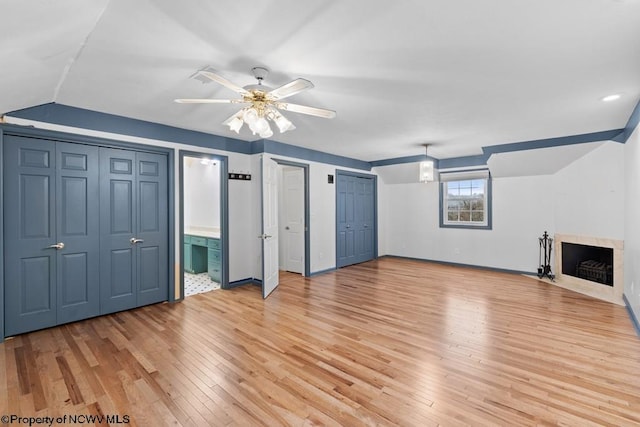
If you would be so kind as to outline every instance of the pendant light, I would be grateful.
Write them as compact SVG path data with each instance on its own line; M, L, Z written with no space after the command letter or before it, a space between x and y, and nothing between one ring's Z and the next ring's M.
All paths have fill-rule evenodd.
M424 183L430 182L434 181L434 161L428 157L428 148L429 144L424 144L425 148L425 152L426 160L421 162L419 170L419 182Z

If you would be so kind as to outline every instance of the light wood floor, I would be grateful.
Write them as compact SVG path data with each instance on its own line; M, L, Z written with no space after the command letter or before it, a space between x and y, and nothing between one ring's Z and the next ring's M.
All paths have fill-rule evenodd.
M0 344L0 414L63 416L67 414L128 415L133 425L339 425L346 426L369 425L572 425L640 425L640 344L625 309L521 276L387 258L307 279L283 272L279 289L265 302L256 286L192 296L181 303L156 305L23 335Z

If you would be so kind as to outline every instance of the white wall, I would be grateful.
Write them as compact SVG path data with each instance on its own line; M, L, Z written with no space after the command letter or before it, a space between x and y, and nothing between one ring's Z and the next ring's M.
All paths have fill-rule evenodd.
M538 177L529 178L499 178L493 180L493 230L483 230L439 228L439 182L389 185L380 193L381 205L386 205L386 209L382 211L385 222L381 227L384 231L383 238L385 254L524 271L536 271L538 252L537 237L545 230L553 231L552 217L544 203L532 203L530 199L543 200L551 183L550 177Z
M348 169L320 163L310 163L309 171L310 179L310 240L311 244L310 251L310 268L312 273L329 269L336 267L336 182L335 177L337 169L344 170ZM329 184L327 178L329 174L334 175L334 184Z
M624 245L624 276L625 282L624 293L635 315L636 319L640 319L640 174L639 170L640 162L640 126L636 128L625 145L624 167L625 173L625 195L626 203L624 211L625 238Z
M185 228L197 227L204 228L220 228L220 165L216 162L203 165L198 158L185 157L184 162L184 222Z
M558 172L554 175L553 190L554 197L556 229L557 233L624 240L624 229L625 181L624 170L625 146L619 143L609 142L586 154Z
M246 173L252 173L252 181L234 180L228 180L229 216L229 282L253 278L253 269L250 260L255 259L254 242L258 239L252 228L252 221L256 217L260 204L260 199L253 197L252 190L259 176L252 170L252 156L226 152L229 157L229 172Z
M624 154L622 144L608 142L578 159L553 175L493 178L492 230L449 229L439 227L439 183L426 183L379 184L379 211L381 235L380 253L520 271L535 272L538 265L538 237L546 230L552 235L556 232L622 239L623 229L622 215L624 179L621 166ZM383 180L386 174L382 167L376 169ZM386 181L399 182L391 178Z

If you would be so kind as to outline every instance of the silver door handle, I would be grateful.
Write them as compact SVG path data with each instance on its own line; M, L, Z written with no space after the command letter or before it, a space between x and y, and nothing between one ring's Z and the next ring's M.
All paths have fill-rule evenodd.
M368 228L368 225L366 224L364 224L364 228Z
M62 242L54 244L53 244L48 247L49 248L54 248L58 250L60 250L64 248L65 246L66 245Z
M348 224L347 223L346 228L350 228L350 225Z
M259 235L258 238L260 238L264 240L265 240L272 237L271 235L263 234L261 235Z
M131 238L130 240L131 244L143 243L144 241L143 239L135 238Z

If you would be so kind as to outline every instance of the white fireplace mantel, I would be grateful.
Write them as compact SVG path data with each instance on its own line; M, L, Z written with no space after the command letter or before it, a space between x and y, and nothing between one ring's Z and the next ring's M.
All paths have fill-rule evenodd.
M555 281L550 282L560 287L577 292L606 301L620 305L624 305L623 298L624 280L623 276L624 242L620 240L584 236L580 236L561 234L555 234L554 239L555 263ZM562 274L562 242L609 248L613 249L613 287L567 275Z

